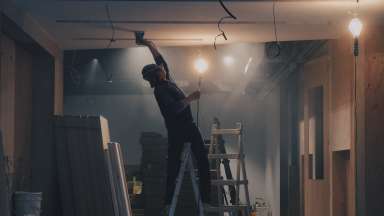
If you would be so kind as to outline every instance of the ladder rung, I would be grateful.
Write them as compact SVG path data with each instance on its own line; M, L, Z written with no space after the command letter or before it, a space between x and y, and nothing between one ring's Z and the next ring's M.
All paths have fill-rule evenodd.
M240 135L241 133L241 129L213 129L212 131L212 135L222 135L226 134L235 135Z
M241 155L239 154L209 154L208 157L210 159L240 159L241 157Z
M233 180L211 180L211 183L214 185L231 185L244 184L248 184L248 181L246 180L239 180L241 181Z
M216 169L210 169L209 171L212 175L212 173L216 173L219 171ZM195 169L196 176L198 173L198 169Z
M218 212L222 211L226 212L236 210L238 210L250 208L249 206L245 205L234 205L230 206L215 207L211 207L207 209L204 210L207 212Z

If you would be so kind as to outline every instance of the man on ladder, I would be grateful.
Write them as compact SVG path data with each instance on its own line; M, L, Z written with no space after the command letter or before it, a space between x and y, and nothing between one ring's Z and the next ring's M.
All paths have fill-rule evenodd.
M191 102L200 98L200 92L196 91L186 97L183 92L175 83L171 78L167 64L153 42L143 38L143 32L136 33L136 44L143 45L148 47L152 54L156 63L147 65L142 70L143 79L149 82L152 88L154 88L154 94L165 122L168 133L168 140L169 144L168 149L167 174L167 181L165 203L165 213L167 216L175 189L177 175L180 168L180 159L184 147L184 143L191 143L190 148L197 162L199 178L199 186L201 198L204 207L209 207L211 186L209 168L209 163L203 139L198 128L194 122L190 105Z

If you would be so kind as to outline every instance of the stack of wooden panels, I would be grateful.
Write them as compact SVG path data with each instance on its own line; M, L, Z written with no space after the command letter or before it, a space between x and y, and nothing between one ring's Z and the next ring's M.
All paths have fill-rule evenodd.
M8 191L8 187L6 171L5 166L6 168L5 159L4 149L3 147L1 130L0 133L0 215L4 216L8 216L9 214L9 205L10 203L8 197L9 192Z
M124 196L124 183L120 182L119 176L125 176L121 167L121 156L120 151L114 144L111 151L108 151L109 136L108 121L102 117L79 117L68 116L64 117L56 117L55 122L55 134L56 154L62 207L64 216L131 216L130 212L125 211L121 203L128 202Z

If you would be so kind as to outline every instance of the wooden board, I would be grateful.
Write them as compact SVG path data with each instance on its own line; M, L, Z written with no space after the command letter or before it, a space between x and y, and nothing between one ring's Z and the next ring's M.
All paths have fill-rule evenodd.
M108 146L109 146L108 150L111 168L110 174L112 174L112 182L115 187L117 204L118 204L119 216L133 216L132 213L128 190L124 168L123 158L121 149L120 144L116 143L109 143Z
M107 120L102 117L81 117L67 116L65 117L56 117L55 122L55 138L58 170L63 212L63 216L111 216L118 215L114 193L109 176L107 162L105 154L108 147L109 137L108 124Z

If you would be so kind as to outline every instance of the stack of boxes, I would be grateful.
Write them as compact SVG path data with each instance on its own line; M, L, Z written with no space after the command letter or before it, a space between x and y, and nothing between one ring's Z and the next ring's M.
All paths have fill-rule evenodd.
M167 139L161 135L157 133L149 132L143 132L140 137L140 141L142 148L141 170L142 174L143 186L144 199L145 215L148 216L160 215L164 207L164 202L166 183L166 161L168 144L167 143Z
M141 173L142 171L145 213L146 216L160 215L164 208L166 181L167 171L166 167L167 161L167 154L168 144L167 139L160 134L152 132L143 132L141 135L140 142L142 146ZM179 197L175 215L192 216L198 215L191 179L187 169L184 177ZM216 201L217 197L217 192L212 200ZM216 214L208 214L211 215L218 215Z

